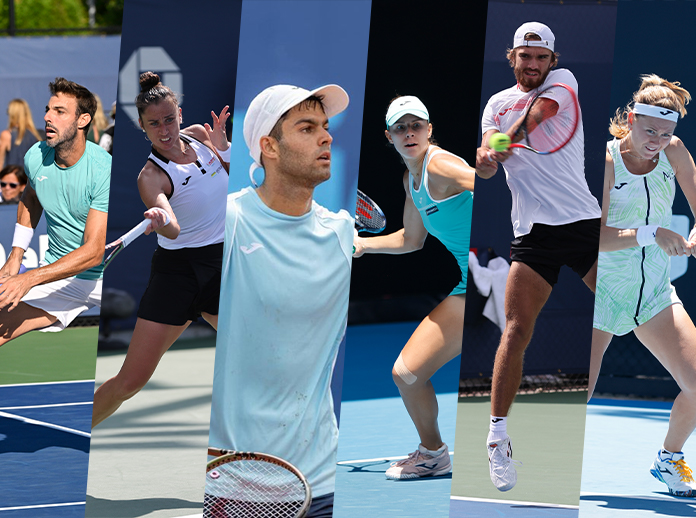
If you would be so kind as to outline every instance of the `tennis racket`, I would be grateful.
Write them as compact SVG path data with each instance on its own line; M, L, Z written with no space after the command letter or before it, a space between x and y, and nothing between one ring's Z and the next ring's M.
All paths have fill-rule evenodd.
M120 252L137 238L143 234L152 220L146 217L144 220L118 239L106 245L105 250L105 256L103 262L104 270ZM165 226L170 223L171 218L168 212L162 210L165 214Z
M307 514L312 500L310 487L305 477L296 467L286 461L275 456L261 453L232 451L213 448L209 448L207 454L218 457L207 463L203 518L244 518L248 517L265 518L302 518Z
M355 228L360 232L378 233L383 231L386 227L386 218L383 212L376 203L361 191L357 190L357 199L355 219Z
M573 137L578 127L580 119L580 109L576 94L570 87L562 83L555 83L536 94L529 104L522 124L515 135L522 133L522 141L510 144L509 148L520 148L528 150L540 155L546 155L562 149Z

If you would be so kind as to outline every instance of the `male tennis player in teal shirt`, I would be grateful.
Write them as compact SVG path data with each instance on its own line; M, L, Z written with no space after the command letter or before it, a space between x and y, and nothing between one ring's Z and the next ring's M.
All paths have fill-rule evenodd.
M105 244L111 165L111 157L105 150L85 139L96 109L95 96L84 87L63 78L57 78L49 86L51 97L46 107L45 122L46 141L35 144L25 155L25 170L30 181L19 203L12 250L0 272L0 345L32 330L59 331L65 327L80 313L92 307L101 305L102 260ZM42 213L46 216L49 247L41 267L18 274L22 260Z

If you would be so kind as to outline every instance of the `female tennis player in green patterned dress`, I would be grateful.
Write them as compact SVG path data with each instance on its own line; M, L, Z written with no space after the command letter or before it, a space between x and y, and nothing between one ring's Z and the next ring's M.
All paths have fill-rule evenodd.
M404 228L392 234L369 238L356 237L354 258L366 253L402 254L421 249L428 234L436 236L457 259L462 275L460 283L420 324L405 346L395 363L392 374L408 412L417 429L422 444L406 459L395 463L385 472L388 479L407 479L443 475L451 471L449 452L440 435L438 424L438 403L430 378L441 367L461 353L471 221L475 172L463 159L434 145L428 111L417 97L403 96L392 100L386 115L386 138L400 155L407 169L403 177L406 199L403 218Z
M693 211L696 207L696 165L682 141L673 135L678 119L686 114L685 107L691 95L677 83L671 83L655 75L646 75L629 105L611 121L610 132L615 138L607 147L598 275L595 308L589 398L594 389L604 354L613 336L634 331L636 336L673 376L681 390L673 405L667 435L650 471L653 475L668 486L670 494L696 498L696 484L680 450L696 426L696 329L670 283L670 256L696 255L696 227L687 240L669 229L677 180Z

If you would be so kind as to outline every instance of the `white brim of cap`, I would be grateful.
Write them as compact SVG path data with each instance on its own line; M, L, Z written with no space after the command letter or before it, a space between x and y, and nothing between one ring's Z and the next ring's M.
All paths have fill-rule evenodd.
M306 99L312 96L318 96L323 97L322 102L327 117L330 118L344 111L347 107L349 103L349 97L346 91L341 87L335 84L330 84L310 91L308 95L302 99L296 102L294 106Z

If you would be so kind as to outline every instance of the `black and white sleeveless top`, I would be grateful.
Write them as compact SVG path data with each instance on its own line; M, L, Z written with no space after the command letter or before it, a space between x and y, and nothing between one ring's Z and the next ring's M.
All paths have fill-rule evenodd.
M195 151L198 160L189 164L178 164L167 159L153 148L147 160L158 166L168 177L171 185L171 193L168 199L177 219L181 229L179 236L174 241L158 234L158 244L165 249L195 248L223 242L224 238L226 202L228 186L228 174L213 151L191 136L180 134L180 139L186 143Z

